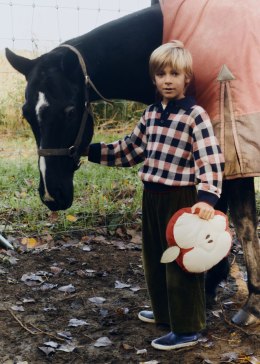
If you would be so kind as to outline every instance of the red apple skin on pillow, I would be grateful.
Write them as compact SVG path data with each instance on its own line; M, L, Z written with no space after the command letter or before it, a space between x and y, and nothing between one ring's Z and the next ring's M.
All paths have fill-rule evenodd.
M213 219L207 220L202 219L196 214L191 213L191 208L183 208L176 212L169 221L166 231L166 238L169 246L162 255L161 260L162 263L169 263L175 260L180 267L184 270L191 273L201 273L208 270L229 254L232 244L232 236L229 229L228 219L226 215L220 211L215 210L215 214Z

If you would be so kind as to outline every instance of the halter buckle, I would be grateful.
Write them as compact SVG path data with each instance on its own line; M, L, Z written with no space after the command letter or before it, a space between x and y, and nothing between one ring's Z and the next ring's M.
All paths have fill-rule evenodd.
M68 148L69 152L69 157L73 157L73 158L77 155L78 147L77 147L73 145L74 146L72 146Z

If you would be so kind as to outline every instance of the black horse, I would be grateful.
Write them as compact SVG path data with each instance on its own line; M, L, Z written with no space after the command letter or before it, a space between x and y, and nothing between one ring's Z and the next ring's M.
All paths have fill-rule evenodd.
M93 130L93 120L88 106L90 102L100 99L99 91L108 98L131 100L148 104L154 102L155 95L154 88L148 73L148 62L151 52L162 43L163 19L159 3L153 6L104 25L80 37L67 41L66 44L74 48L58 47L37 59L31 60L16 55L7 48L6 55L8 60L15 69L26 76L27 82L23 112L33 131L39 151L40 184L39 191L42 201L51 210L67 209L73 203L73 177L81 155L91 141ZM254 178L239 179L224 181L223 194L217 207L225 213L229 209L238 236L243 245L245 259L248 275L248 284L249 296L243 308L232 318L236 324L248 324L256 322L260 317L259 286L260 269L259 262L259 244L256 227L257 223ZM209 294L214 295L217 284L227 275L227 260L225 260L207 274L206 289ZM84 75L85 64L89 78Z

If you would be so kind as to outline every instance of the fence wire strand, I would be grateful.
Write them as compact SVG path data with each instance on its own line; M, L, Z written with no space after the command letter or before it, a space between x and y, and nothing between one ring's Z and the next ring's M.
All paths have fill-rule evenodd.
M37 49L45 52L56 46L62 42L85 33L98 26L108 21L113 20L150 5L150 1L146 0L139 1L135 0L130 1L124 0L110 1L92 0L75 0L73 1L63 0L21 1L0 1L0 39L0 49L7 46L13 49L29 49L33 51ZM10 21L6 20L8 8L9 9ZM10 31L6 30L11 26Z

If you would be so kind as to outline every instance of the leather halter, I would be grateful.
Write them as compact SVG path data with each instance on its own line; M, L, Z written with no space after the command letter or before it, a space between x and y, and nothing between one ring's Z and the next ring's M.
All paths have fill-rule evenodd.
M85 109L82 118L80 127L74 143L73 145L67 148L50 148L52 149L44 148L38 148L38 155L46 157L47 156L67 156L73 158L77 162L80 156L78 154L78 150L80 146L85 128L88 116L90 114L93 116L88 96L88 92L86 90L85 95ZM103 97L96 88L87 73L86 65L82 56L80 52L76 48L72 46L67 44L63 44L58 47L64 47L68 48L77 55L85 80L85 88L89 88L90 85L98 95L104 100L111 103L111 101Z

